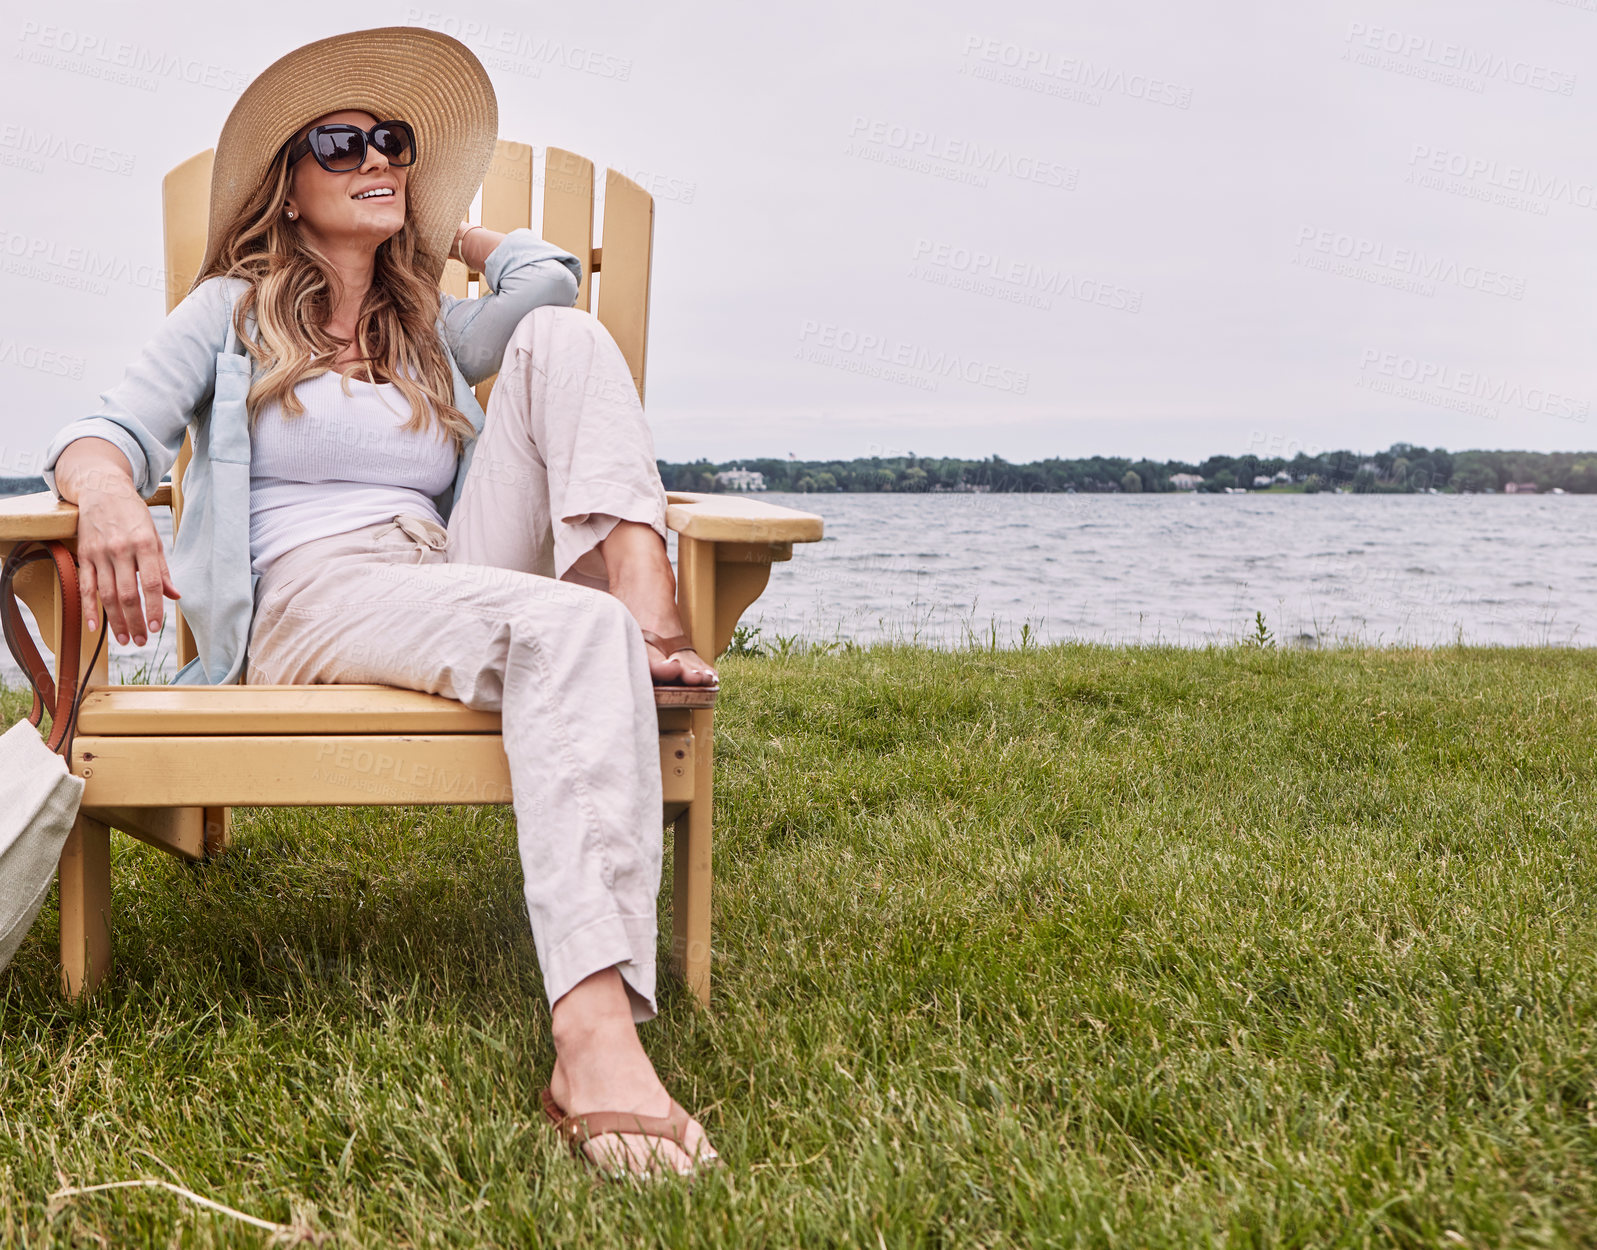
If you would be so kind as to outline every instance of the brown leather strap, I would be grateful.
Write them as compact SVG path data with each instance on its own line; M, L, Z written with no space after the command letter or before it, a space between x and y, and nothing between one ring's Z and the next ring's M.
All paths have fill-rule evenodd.
M569 1115L555 1102L551 1089L545 1088L542 1098L544 1112L574 1153L582 1154L582 1146L591 1138L609 1134L629 1134L656 1137L671 1141L691 1156L685 1135L692 1120L689 1114L672 1098L668 1115L663 1117L610 1111L591 1112L579 1115Z
M680 651L691 651L697 655L687 634L680 634L666 639L653 632L645 629L640 631L646 642L660 649L667 660ZM659 683L656 688L673 688L696 689L710 691L718 689L719 680L717 675L711 682L688 683L684 681L675 681Z
M649 630L641 630L642 636L646 642L659 648L668 660L675 652L682 650L694 650L691 641L685 633L665 639Z
M0 568L0 621L10 653L28 678L34 694L28 722L39 726L46 706L52 714L51 732L46 742L49 749L68 757L77 712L82 696L79 680L81 654L82 606L77 564L71 551L59 540L25 540L14 545ZM60 668L60 684L52 678L49 667L36 647L22 619L13 583L18 570L44 559L53 561L61 593L60 647L57 658ZM104 612L102 607L102 627L91 668L104 644Z
M0 574L0 621L9 650L28 679L33 696L33 703L27 718L35 727L41 722L43 707L55 707L56 696L54 683L48 666L40 655L25 627L17 607L12 582L15 573L28 564L47 558L43 550L26 550L31 544L19 544L6 558L4 569Z

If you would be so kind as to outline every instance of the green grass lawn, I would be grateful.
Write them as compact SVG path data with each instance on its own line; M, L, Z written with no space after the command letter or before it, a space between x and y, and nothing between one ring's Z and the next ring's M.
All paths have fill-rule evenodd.
M54 899L0 984L0 1240L37 1246L261 1244L265 1235L152 1190L95 1195L46 1211L56 1187L161 1176L271 1221L303 1220L336 1245L1116 1245L1597 1245L1597 1056L1594 1047L1597 653L1567 650L1176 650L1070 646L1025 652L878 650L723 661L718 770L715 990L706 1014L671 984L644 1042L679 1100L700 1114L730 1166L724 1176L637 1192L593 1183L565 1156L536 1105L553 1058L507 808L241 810L236 849L217 864L190 868L118 835L114 841L115 973L97 1000L68 1007L57 996Z

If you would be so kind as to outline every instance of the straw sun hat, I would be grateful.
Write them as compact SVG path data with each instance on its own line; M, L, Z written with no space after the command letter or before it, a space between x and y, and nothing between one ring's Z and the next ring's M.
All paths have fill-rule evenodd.
M201 273L220 251L221 232L247 198L258 189L282 144L302 127L321 116L349 108L368 111L378 120L404 120L413 127L418 155L407 176L406 191L421 250L436 260L438 273L491 162L498 129L496 96L486 70L466 45L443 33L418 27L399 26L354 31L311 42L284 55L253 79L230 111L217 142L212 171L206 248Z

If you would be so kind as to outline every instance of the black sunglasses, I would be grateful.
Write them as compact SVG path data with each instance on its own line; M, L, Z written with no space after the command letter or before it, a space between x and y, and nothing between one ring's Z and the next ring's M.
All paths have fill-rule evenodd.
M320 166L330 172L347 172L361 168L366 161L368 141L395 166L409 166L415 162L417 153L416 141L410 125L403 121L391 120L377 123L369 132L351 124L327 124L313 127L289 152L288 163L289 168L308 153L314 156Z

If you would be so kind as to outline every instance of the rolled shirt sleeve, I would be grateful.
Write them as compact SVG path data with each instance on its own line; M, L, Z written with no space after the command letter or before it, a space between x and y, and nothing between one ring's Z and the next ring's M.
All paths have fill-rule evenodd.
M483 278L491 293L464 300L447 294L441 298L441 316L447 343L465 380L473 386L498 372L506 348L518 322L534 308L545 305L573 306L580 286L583 263L576 256L543 239L526 227L511 230L484 261Z
M55 475L55 465L68 444L82 437L97 437L109 441L124 453L132 471L134 487L141 497L149 497L174 464L192 416L214 390L217 353L225 347L231 302L230 280L217 277L200 284L173 309L135 359L127 366L122 380L101 394L101 406L92 414L69 423L54 435L46 450L42 475L50 491L61 498Z

